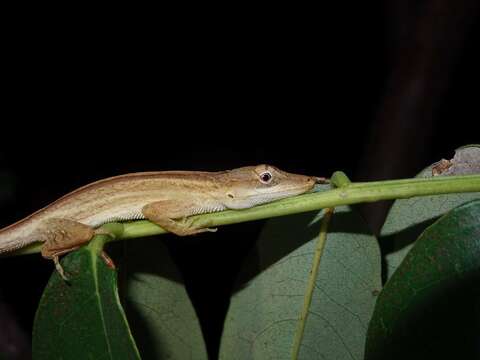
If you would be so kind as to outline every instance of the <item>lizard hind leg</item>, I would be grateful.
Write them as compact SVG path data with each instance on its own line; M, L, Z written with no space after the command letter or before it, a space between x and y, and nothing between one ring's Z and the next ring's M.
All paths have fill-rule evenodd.
M67 280L63 269L59 262L59 256L74 250L78 248L92 239L95 233L94 229L89 226L72 220L56 218L51 218L44 221L42 228L42 241L44 241L41 251L43 257L54 261L56 269L64 280Z

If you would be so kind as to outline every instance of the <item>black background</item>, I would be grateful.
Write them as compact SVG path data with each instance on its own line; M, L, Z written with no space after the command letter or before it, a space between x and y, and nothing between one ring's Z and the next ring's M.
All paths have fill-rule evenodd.
M470 143L478 143L480 58L476 50L480 34L477 8L470 2L457 2L461 10L432 11L428 1L407 6L373 1L368 5L322 5L323 11L292 13L287 9L249 9L248 16L233 15L205 18L190 13L171 22L161 21L102 29L98 33L81 28L66 35L58 28L45 29L45 33L16 31L22 41L12 41L7 66L0 150L0 167L6 196L2 197L0 224L6 226L72 190L94 180L123 173L154 170L219 170L260 163L271 163L287 171L328 177L334 170L343 170L355 180L408 177L441 158L451 158L456 147ZM218 233L198 236L187 244L168 235L164 237L185 278L187 288L199 314L210 350L214 355L228 302L228 295L239 266L261 226L261 222L222 227ZM54 265L36 255L0 259L1 295L7 314L2 321L13 319L24 333L30 334L35 308ZM375 230L381 222L382 215L366 215ZM29 354L17 335L11 337L19 344L18 353Z

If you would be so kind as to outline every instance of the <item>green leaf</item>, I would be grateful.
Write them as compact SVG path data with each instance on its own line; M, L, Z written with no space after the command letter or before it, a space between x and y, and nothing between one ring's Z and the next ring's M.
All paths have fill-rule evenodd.
M456 358L469 359L480 358L480 290L479 286L480 276L480 201L476 200L451 211L425 230L386 285L378 298L373 317L369 327L366 349L366 359L449 359Z
M396 200L391 208L381 231L380 244L391 244L392 248L386 255L386 278L389 279L398 267L413 245L413 243L427 226L431 225L438 218L450 210L460 205L476 199L480 199L480 192L473 193L461 193L419 197L415 197L408 199L402 199ZM470 145L456 150L455 158L451 160L451 166L444 174L467 174L478 172L478 166L480 163L480 146L474 145ZM432 176L432 168L434 164L425 169L415 177L420 178L427 178Z
M221 343L220 358L224 360L237 359L291 359L296 345L300 346L298 359L362 359L367 326L373 310L376 295L380 289L380 255L376 239L370 235L358 215L344 207L335 210L316 278L312 284L313 290L310 305L305 300L309 293L309 277L316 249L322 214L307 213L270 220L266 225L254 250L249 256L243 270L243 275L236 292L232 297L225 324ZM304 325L303 337L297 337L299 325ZM305 324L301 323L303 309L307 315Z
M101 242L105 240L105 236L97 236L90 244L66 256L62 263L69 277L69 283L65 282L56 272L53 273L46 287L37 310L33 331L33 359L140 359L133 337L132 337L118 296L116 271L109 268L98 255Z
M137 239L125 243L126 248L125 259L121 263L120 275L125 295L126 310L130 325L134 334L143 357L147 359L207 359L207 353L198 318L189 298L179 271L171 259L169 252L160 238L154 239Z

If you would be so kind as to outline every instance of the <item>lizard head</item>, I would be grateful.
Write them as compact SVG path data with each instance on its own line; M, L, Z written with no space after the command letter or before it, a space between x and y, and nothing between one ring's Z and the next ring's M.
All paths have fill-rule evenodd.
M301 194L311 190L317 181L317 178L308 176L294 174L283 171L273 166L263 164L261 165L244 167L220 173L220 175L224 190L221 200L228 209L240 209L249 208L257 205L274 201L280 199Z

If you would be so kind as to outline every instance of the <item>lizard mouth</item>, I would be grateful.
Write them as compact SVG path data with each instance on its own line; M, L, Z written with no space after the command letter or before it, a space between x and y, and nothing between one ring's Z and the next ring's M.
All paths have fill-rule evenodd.
M301 187L297 186L292 187L284 189L280 191L274 191L266 193L259 192L253 197L253 201L256 205L271 202L293 196L302 194L307 192L313 188L315 181L311 185L309 184Z

